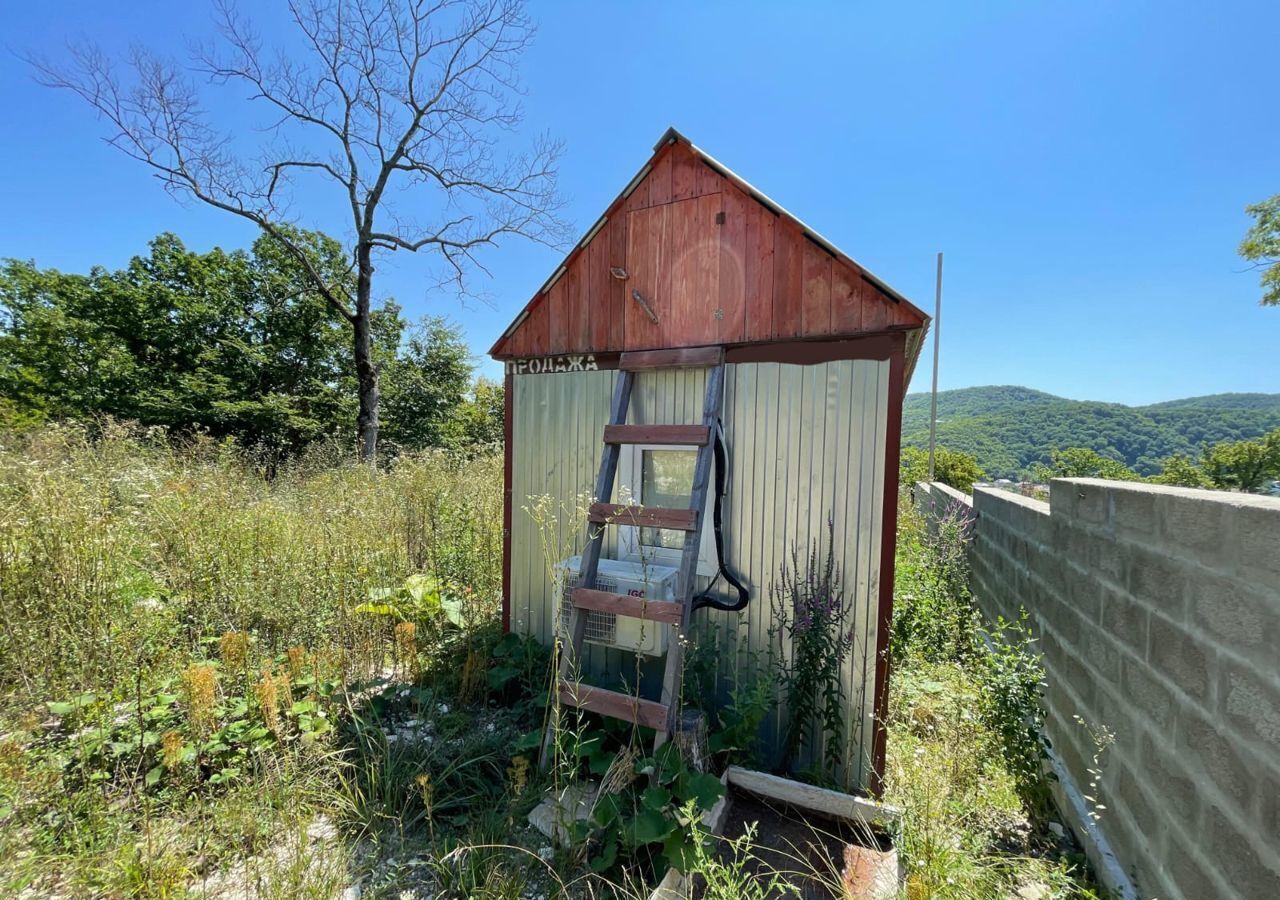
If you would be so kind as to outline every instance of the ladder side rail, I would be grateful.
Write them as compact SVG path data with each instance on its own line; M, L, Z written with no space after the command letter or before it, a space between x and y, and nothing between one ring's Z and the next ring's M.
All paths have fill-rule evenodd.
M694 470L691 498L695 519L695 529L686 533L676 585L676 598L683 606L680 626L671 626L673 633L669 635L661 701L667 708L667 727L655 736L655 750L663 744L674 729L679 713L679 696L682 678L683 642L687 637L692 619L692 599L701 540L701 533L713 459L713 445L709 443L699 448ZM703 425L713 428L720 417L724 386L724 365L721 363L710 370L704 402Z

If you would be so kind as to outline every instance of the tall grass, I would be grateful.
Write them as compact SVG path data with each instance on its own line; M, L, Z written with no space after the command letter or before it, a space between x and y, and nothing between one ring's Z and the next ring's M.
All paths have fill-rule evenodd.
M407 651L410 673L436 668L435 682L452 685L472 642L493 641L499 605L502 477L498 457L437 452L408 456L376 471L325 447L271 471L229 444L197 439L178 446L166 434L103 421L90 426L58 425L0 436L0 880L0 894L30 889L78 895L179 895L189 889L269 896L335 893L352 880L353 831L319 840L302 834L316 821L359 822L355 801L374 811L380 779L412 784L419 771L380 762L387 748L363 748L321 718L336 713L349 722L369 676L386 675ZM466 610L467 629L444 630L438 609L416 608L417 622L369 614L370 600L402 588L411 576L425 577L441 596ZM498 783L507 760L488 748L485 766L470 757L470 770ZM427 759L444 789L460 761ZM389 808L375 811L406 825L403 785Z
M984 628L970 590L967 554L972 518L961 506L932 511L932 525L905 499L900 509L891 651L894 667L889 706L886 798L903 809L898 847L907 865L907 896L969 900L1014 896L1095 898L1079 848L1057 840L1046 826L1054 815L1039 764L1042 750L1038 729L1043 672L1026 633L1015 627Z
M496 604L501 543L501 468L495 456L466 459L438 453L402 458L388 472L316 458L302 460L268 478L232 447L202 440L176 450L160 435L108 423L94 433L75 425L0 436L0 603L6 622L0 634L0 701L11 708L88 691L118 693L137 671L177 670L190 657L204 655L204 644L228 631L251 633L263 654L274 655L296 645L339 649L350 667L380 662L382 622L352 612L376 589L402 583L410 573L425 572Z

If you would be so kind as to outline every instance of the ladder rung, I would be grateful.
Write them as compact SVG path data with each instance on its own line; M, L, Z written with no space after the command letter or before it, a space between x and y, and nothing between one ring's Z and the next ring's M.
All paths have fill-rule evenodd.
M676 509L653 507L630 506L605 503L593 503L590 508L588 520L597 523L651 527L676 530L691 531L695 529L695 512L691 509Z
M678 625L683 622L683 604L674 601L648 600L644 598L585 588L577 588L571 593L572 604L579 609L618 614L643 620Z
M561 680L559 684L560 703L663 731L667 726L667 707L661 703L579 683L568 682Z
M604 444L651 444L674 445L705 445L709 442L710 428L704 425L606 425L604 431Z
M717 346L682 348L623 352L620 357L619 368L625 371L662 368L696 368L720 365L723 361L723 347Z

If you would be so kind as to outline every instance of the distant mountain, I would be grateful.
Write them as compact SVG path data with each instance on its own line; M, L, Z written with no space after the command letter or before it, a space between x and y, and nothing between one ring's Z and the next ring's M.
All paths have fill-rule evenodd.
M1248 439L1280 427L1280 394L1245 393L1208 395L1137 407L1091 401L1075 401L1020 386L987 386L940 392L938 399L938 444L975 455L989 477L1018 478L1035 462L1046 461L1054 448L1086 447L1120 461L1144 475L1159 472L1161 459L1175 453L1198 454L1202 448L1222 441ZM927 447L930 409L929 393L908 394L903 415L903 444Z

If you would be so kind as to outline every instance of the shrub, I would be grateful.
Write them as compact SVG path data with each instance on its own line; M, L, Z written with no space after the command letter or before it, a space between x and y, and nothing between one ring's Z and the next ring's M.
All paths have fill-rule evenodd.
M1027 808L1037 815L1043 814L1049 805L1048 787L1041 767L1046 751L1043 737L1044 717L1043 703L1044 673L1039 656L1032 650L1035 639L1028 624L1029 614L1022 608L1018 622L1009 622L1000 617L994 628L981 632L985 638L974 669L981 689L978 694L978 711L983 724L996 736L1006 769L1013 778L1019 794Z
M934 662L961 661L971 657L977 616L969 585L968 547L973 521L972 510L958 502L947 505L940 513L932 509L933 524L926 528L924 517L905 497L900 505L895 578L895 604L890 636L891 658L896 665L909 658Z
M970 494L974 483L983 479L985 475L976 458L970 454L941 447L935 447L934 480L948 485L966 494ZM902 449L900 467L900 484L908 488L916 483L928 480L928 450L909 446Z

